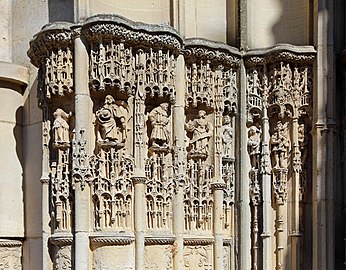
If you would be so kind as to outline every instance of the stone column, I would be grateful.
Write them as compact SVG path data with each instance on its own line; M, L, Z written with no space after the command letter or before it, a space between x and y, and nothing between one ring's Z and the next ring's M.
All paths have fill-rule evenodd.
M291 264L292 270L300 269L300 243L299 220L299 208L300 210L299 201L299 194L300 188L299 181L301 169L301 165L300 154L298 139L298 118L294 118L292 121L292 125L293 157L293 162L292 185L292 206L291 225L292 223L291 230L291 234L290 236L292 241ZM295 164L296 161L300 164Z
M272 185L271 181L271 167L269 143L270 138L269 129L269 119L267 114L266 101L264 101L263 118L262 149L261 173L262 175L262 199L263 207L262 205L263 221L263 230L261 235L263 244L263 252L262 257L263 265L263 269L271 269L272 265L272 256L273 256L271 244L272 239L271 237L273 232L271 227L273 218L272 214L272 210L271 202L272 204L271 195L272 197L271 189Z
M134 192L134 218L135 240L135 266L136 270L144 269L145 265L144 257L145 241L145 201L145 189L146 185L145 168L145 160L146 154L144 130L145 124L145 103L144 105L145 93L144 85L145 75L144 64L142 64L137 67L138 74L137 91L134 100L134 147L134 174L133 178ZM139 57L145 63L145 54L143 50L138 51Z
M136 270L144 269L145 265L144 257L145 241L145 203L145 199L146 177L133 177L134 191L134 208L135 214L134 218L135 238L135 264Z
M184 270L184 247L183 243L184 225L184 186L181 184L185 183L186 163L185 138L185 115L184 111L185 97L185 62L183 56L181 55L177 58L176 73L176 101L173 108L173 131L175 143L175 163L176 169L175 176L177 185L173 203L173 228L175 239L174 270Z
M41 205L42 217L42 244L43 242L42 251L42 269L51 269L52 267L50 256L47 247L49 242L49 238L52 232L50 225L51 220L49 208L50 202L50 195L49 184L50 180L49 173L49 162L50 158L49 143L50 138L49 134L50 126L48 107L46 104L42 107L43 112L42 135L42 173L41 177L42 189Z
M88 53L80 37L74 39L74 47L75 51L74 58L74 71L75 77L74 81L75 91L75 116L76 120L75 129L75 149L73 165L74 170L73 175L74 180L75 196L74 206L75 210L74 217L75 230L74 245L74 264L76 270L88 270L91 268L89 264L89 229L90 211L89 207L90 203L90 189L87 183L89 177L87 163L88 154L91 153L92 132L91 111L92 105L89 92L88 81Z
M213 222L214 232L214 269L217 270L223 270L223 233L222 226L223 204L223 191L225 188L225 184L221 183L213 183L212 186L214 198L214 218Z
M214 270L223 270L223 231L222 227L223 205L223 190L227 187L222 178L222 158L224 154L222 136L223 138L222 130L224 105L222 83L222 73L220 68L215 71L216 81L215 107L214 118L214 180L211 187L213 193L214 201L213 227L214 241Z
M240 77L241 83L239 105L240 110L239 114L239 126L237 135L239 148L239 180L236 187L238 202L237 206L239 215L239 222L238 220L239 228L239 254L238 259L239 265L239 269L244 270L251 269L251 220L251 216L249 190L249 181L248 172L250 171L250 167L247 149L247 131L246 124L247 118L246 105L247 101L246 96L246 71L243 62L241 62L240 71Z

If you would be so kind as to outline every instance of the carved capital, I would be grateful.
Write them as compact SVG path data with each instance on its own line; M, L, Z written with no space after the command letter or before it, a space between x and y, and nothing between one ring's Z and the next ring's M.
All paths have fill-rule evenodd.
M211 186L212 191L217 190L225 190L227 187L225 183L212 183Z
M123 234L118 234L112 235L108 234L104 233L106 234L98 234L92 235L89 237L91 245L104 246L125 245L129 245L134 242L135 239L133 235L125 233Z
M73 235L70 233L54 233L49 239L50 243L54 245L59 247L64 246L72 245L73 243Z
M135 176L131 177L131 178L133 185L140 184L145 184L147 183L147 179L146 177Z

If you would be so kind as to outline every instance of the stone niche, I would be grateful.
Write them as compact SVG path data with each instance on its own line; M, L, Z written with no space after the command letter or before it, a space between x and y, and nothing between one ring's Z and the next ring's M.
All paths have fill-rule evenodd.
M43 114L43 162L42 166L43 204L51 215L44 218L50 221L49 243L43 243L56 253L54 264L55 269L201 269L235 269L237 261L237 234L242 225L237 217L236 200L240 183L250 183L247 190L251 196L253 265L259 265L259 236L265 226L264 220L269 217L261 196L273 196L276 202L278 247L285 243L282 228L288 228L283 214L291 213L285 205L289 179L293 179L303 192L305 177L309 178L309 168L304 165L309 155L308 132L311 128L309 115L311 104L311 65L314 53L313 48L282 47L244 54L225 44L202 39L182 39L174 29L166 25L152 25L130 21L117 15L96 15L79 24L57 23L45 26L31 41L28 54L33 64L39 68L39 81L38 98ZM239 113L242 109L244 115L248 112L247 126L241 128L249 130L248 146L249 150L245 161L239 160L240 130ZM261 183L268 171L269 175L269 194L263 195ZM246 67L247 87L240 82L242 67ZM249 179L236 178L241 170L249 170ZM248 105L239 106L241 95ZM240 169L240 161L248 165ZM277 264L282 264L280 253Z

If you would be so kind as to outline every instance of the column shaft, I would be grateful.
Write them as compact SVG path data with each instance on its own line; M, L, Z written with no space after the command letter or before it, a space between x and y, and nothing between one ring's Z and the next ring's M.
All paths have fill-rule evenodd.
M176 75L176 102L173 109L173 133L175 136L175 142L176 156L175 165L177 166L177 170L175 173L177 188L174 197L173 212L174 210L173 223L173 227L175 238L174 269L177 270L184 270L184 247L183 243L184 225L184 187L180 185L185 181L185 166L186 162L185 141L185 126L184 128L185 120L184 106L185 96L185 65L183 56L181 55L177 58Z
M238 264L239 269L244 270L251 269L251 220L249 189L249 179L248 172L250 171L249 160L247 150L247 130L246 125L247 117L246 106L247 102L246 95L246 73L243 61L240 67L240 75L241 87L239 92L240 94L240 111L239 115L240 119L239 123L238 134L239 142L238 140L239 150L239 180L236 186L238 201L238 208L239 218L238 222L239 226L239 255L238 259L239 265Z
M74 82L75 90L75 111L76 125L75 123L76 136L75 140L78 142L82 140L86 140L85 150L89 155L91 152L92 133L91 114L91 107L92 105L89 92L88 81L88 54L84 45L79 37L74 40L75 51L74 58L75 60L74 65L75 78ZM75 185L75 198L74 205L75 209L74 218L75 227L74 246L75 244L74 261L76 270L89 270L89 222L90 216L89 212L90 198L90 189L88 185L83 186L83 182L87 181L87 179L80 179Z
M271 195L272 197L271 189L272 187L270 171L270 167L269 167L262 171L262 186L263 222L263 230L261 235L263 244L263 254L262 252L263 269L272 269L272 259L273 254L271 245L272 237L272 229L271 225L273 220L271 206ZM269 142L270 138L269 129L269 120L267 114L267 110L268 109L264 108L263 115L263 136L262 140L263 150L264 159L267 158L268 166L270 166L270 155Z
M214 189L213 193L214 197L214 269L217 270L223 270L223 245L222 222L222 218L223 212L222 214L223 204L223 188L218 187Z
M136 248L135 257L135 262L136 270L144 269L145 265L144 257L145 241L145 184L145 178L140 178L135 180L134 188L135 196L135 202L134 200L135 208L135 250Z

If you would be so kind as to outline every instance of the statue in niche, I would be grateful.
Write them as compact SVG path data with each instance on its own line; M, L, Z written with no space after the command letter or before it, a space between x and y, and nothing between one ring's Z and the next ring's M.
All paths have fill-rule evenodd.
M107 95L105 98L104 104L101 108L97 110L96 115L96 124L97 140L100 146L112 146L118 148L123 148L126 136L126 127L127 109L127 105L124 101L120 101L120 105L117 104L114 99L111 95Z
M53 115L55 119L53 123L53 127L52 128L54 136L54 144L57 148L61 148L68 147L70 142L69 133L69 126L68 122L71 116L72 116L72 112L68 113L67 113L63 110L59 108L53 113Z
M169 121L168 112L169 104L167 103L162 103L157 107L152 110L149 115L149 120L151 124L152 128L152 130L150 136L150 144L154 147L159 147L168 148L168 146L170 139L170 133L168 127Z
M250 158L251 168L254 169L258 169L259 167L260 156L261 150L260 151L261 141L261 129L255 125L249 128L248 133L248 150Z
M206 157L208 154L208 142L210 138L212 135L212 126L210 122L206 119L206 112L203 110L199 110L198 114L198 118L190 121L185 125L187 131L192 133L192 137L189 143L190 150L189 152L190 156L201 156Z
M273 134L272 135L270 139L271 151L272 149L274 167L277 168L287 168L288 164L288 158L290 145L288 129L288 122L287 122L283 124L282 122L278 122Z
M231 118L229 115L225 115L223 118L222 135L223 155L225 157L233 157L232 149L233 137L233 128L231 122Z
M300 124L298 128L298 139L299 147L301 154L301 162L302 166L304 166L307 158L307 149L308 139L305 132L305 128L304 124Z

